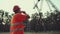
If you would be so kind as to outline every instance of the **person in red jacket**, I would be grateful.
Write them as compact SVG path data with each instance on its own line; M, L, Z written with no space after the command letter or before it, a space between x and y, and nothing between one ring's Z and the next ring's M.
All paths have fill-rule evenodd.
M15 5L13 9L13 12L16 14L13 15L10 23L11 23L10 30L10 34L24 34L24 29L25 25L23 24L23 20L24 21L30 17L25 13L26 12L19 10L22 9L18 7L20 6Z

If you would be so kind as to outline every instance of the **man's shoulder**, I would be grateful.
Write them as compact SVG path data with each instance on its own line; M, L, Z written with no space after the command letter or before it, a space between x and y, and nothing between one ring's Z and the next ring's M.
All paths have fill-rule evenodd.
M17 13L12 16L14 17L19 16L21 14Z
M17 13L13 15L17 16L15 15L20 15L20 13Z
M17 13L13 15L15 16L13 17L18 16L16 17L21 16L26 16L26 14L22 13Z

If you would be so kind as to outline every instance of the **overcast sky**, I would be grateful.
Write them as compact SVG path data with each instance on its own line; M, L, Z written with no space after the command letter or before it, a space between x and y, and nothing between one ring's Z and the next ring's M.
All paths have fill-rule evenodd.
M38 11L35 9L36 10L33 9L34 3L34 1L35 1L36 4L37 0L5 0L0 0L0 9L4 9L2 10L9 12L10 14L13 13L13 9L12 11L14 5L19 5L20 8L21 6L21 10L26 11L26 13L30 15L31 17L31 13L32 14L34 13ZM52 1L55 6L56 4L56 6L60 11L60 0L50 0ZM45 14L46 10L48 10L48 8L46 2L44 2L44 4L42 5L44 5L42 9L43 9L43 10ZM39 4L41 3L38 3L39 8L41 6Z

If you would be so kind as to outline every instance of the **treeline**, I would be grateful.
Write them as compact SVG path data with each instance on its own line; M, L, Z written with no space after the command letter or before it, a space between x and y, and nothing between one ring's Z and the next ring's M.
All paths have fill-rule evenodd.
M13 14L9 15L9 12L3 11L5 10L0 10L0 32L8 32L10 28L10 21Z
M27 18L26 22L25 20L24 23L26 26L24 30L27 31L36 31L34 32L43 31L60 31L60 12L59 11L55 11L51 13L46 12L48 13L46 13L47 15L46 16L48 17L44 18L43 19L43 15L40 11L39 15L38 13L32 14L31 20L30 22ZM9 15L9 13L7 12L2 11L4 10L0 10L0 32L6 32L10 31L10 21L13 14Z
M43 17L42 13L37 14L39 13L36 13L32 15L32 19L30 23L31 27L31 30L38 32L39 31L60 31L60 12L59 11L55 11L51 13L47 13L47 17L45 18L41 18Z

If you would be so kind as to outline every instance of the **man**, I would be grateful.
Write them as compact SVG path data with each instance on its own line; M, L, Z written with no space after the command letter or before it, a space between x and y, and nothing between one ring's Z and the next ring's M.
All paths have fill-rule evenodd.
M26 12L19 10L22 9L18 7L20 6L15 5L13 9L14 14L15 13L12 18L11 20L10 33L11 34L24 34L24 29L25 25L23 24L23 20L24 21L30 17L25 13Z

